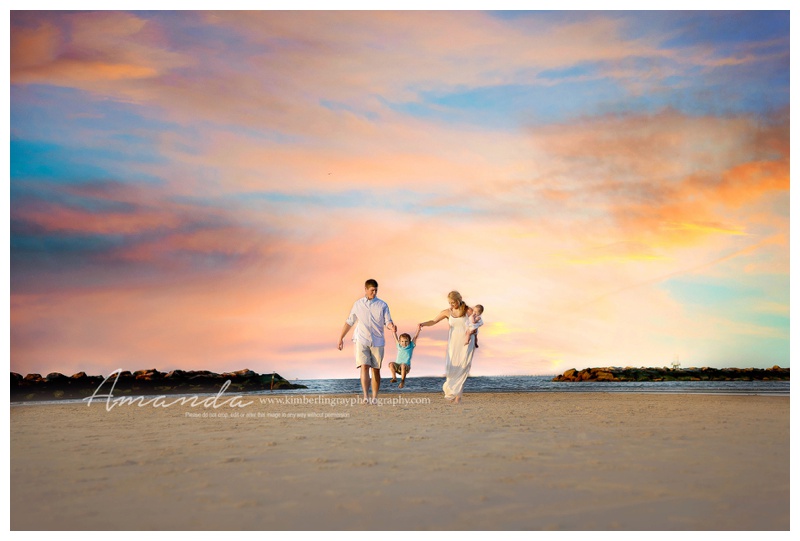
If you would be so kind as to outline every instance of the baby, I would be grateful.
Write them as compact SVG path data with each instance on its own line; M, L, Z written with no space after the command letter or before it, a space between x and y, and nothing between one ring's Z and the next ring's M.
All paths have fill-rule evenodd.
M465 337L465 345L468 345L470 340L471 335L475 334L475 347L478 348L477 332L478 328L483 325L482 315L484 308L482 305L478 304L474 306L472 313L467 316L467 331Z

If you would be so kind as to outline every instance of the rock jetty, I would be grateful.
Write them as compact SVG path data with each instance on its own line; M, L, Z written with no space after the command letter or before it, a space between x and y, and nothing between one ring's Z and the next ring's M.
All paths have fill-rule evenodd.
M276 373L260 374L248 369L219 374L208 371L192 371L174 370L170 372L160 372L154 368L132 372L126 371L111 375L98 394L107 394L115 380L113 396L165 395L176 394L218 393L227 380L231 382L225 393L237 393L253 391L307 388L306 386L291 383ZM39 374L29 374L25 376L11 372L11 402L43 400L81 399L92 395L105 380L106 376L90 376L83 372L68 376L55 372L43 377Z
M780 367L776 365L769 369L743 368L725 368L721 369L705 367L680 369L643 367L639 368L628 367L624 368L616 367L588 368L580 370L570 369L555 377L552 381L557 382L617 382L682 381L743 381L790 380L790 369Z

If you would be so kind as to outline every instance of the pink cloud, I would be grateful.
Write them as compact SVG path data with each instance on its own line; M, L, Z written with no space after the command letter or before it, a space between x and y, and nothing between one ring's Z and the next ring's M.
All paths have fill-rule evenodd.
M169 212L148 210L132 213L94 212L61 206L57 204L42 202L37 202L14 209L14 217L51 232L87 233L104 234L132 234L167 227L175 227L181 224L181 218Z

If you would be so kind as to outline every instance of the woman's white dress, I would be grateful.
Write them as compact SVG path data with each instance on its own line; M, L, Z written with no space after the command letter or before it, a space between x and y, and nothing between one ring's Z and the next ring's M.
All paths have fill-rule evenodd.
M464 344L467 327L467 317L465 316L459 318L450 316L448 319L450 328L448 342L446 361L445 383L443 385L443 390L447 399L454 399L462 394L464 384L469 374L473 357L475 341L474 333L471 337L468 345Z

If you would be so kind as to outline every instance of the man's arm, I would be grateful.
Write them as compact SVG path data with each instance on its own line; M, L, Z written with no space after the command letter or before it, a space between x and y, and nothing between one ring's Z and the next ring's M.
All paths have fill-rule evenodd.
M358 320L356 313L356 309L357 303L354 303L342 330L340 338L338 345L338 349L341 350L343 349L343 341L345 337L351 328L355 325Z
M387 303L384 310L384 320L386 328L387 328L395 333L397 329L391 318L389 308Z
M348 323L346 322L342 330L339 342L338 343L338 349L341 350L343 349L343 341L345 337L349 331L352 326Z
M357 312L358 300L353 305L343 328L341 334L340 339L338 345L338 349L341 350L343 349L343 341L345 337L351 328L357 324L358 320Z

